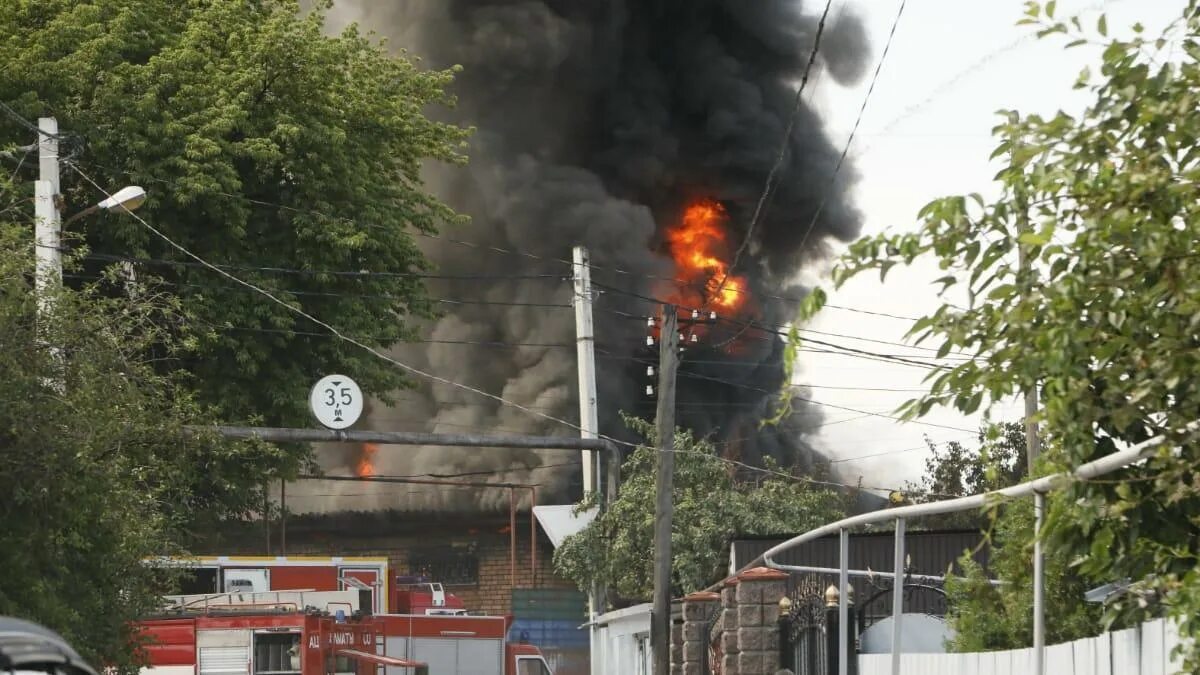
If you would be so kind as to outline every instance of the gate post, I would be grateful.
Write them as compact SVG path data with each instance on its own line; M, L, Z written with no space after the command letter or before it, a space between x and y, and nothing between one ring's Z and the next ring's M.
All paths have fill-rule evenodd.
M720 595L712 592L694 592L684 597L683 612L683 654L682 671L683 675L709 675L703 667L707 664L709 629L719 605Z
M669 662L670 675L683 675L684 670L684 627L683 612L680 601L671 601L671 617L670 624L671 630L669 644L670 657Z
M779 601L785 594L788 575L783 572L759 566L740 574L736 593L738 606L738 675L772 675L779 669L779 634L778 611Z
M779 668L784 669L795 670L796 666L794 656L794 646L791 639L791 615L792 603L789 597L785 595L779 600L778 607L779 612L777 629L779 649Z
M839 616L840 595L837 586L831 584L826 590L825 594L827 675L838 675L840 652L838 642L840 633ZM856 610L854 606L853 586L848 586L849 591L847 600L848 610L847 652L848 656L847 672L851 675L857 675L857 649Z
M725 585L721 593L721 606L722 610L720 644L722 656L721 671L722 675L738 675L738 653L739 649L738 640L738 608L736 596L736 591L739 581L736 576L726 580Z

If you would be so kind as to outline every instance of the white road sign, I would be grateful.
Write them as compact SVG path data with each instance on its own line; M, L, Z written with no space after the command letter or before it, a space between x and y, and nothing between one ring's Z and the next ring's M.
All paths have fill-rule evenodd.
M330 375L322 378L314 385L310 393L310 409L321 424L332 429L344 429L354 424L361 415L363 408L363 397L360 389L354 381L343 375Z

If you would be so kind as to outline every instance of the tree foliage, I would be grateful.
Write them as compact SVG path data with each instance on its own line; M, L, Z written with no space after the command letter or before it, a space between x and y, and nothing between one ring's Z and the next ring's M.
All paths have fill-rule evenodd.
M982 512L962 512L922 518L918 522L921 527L948 528L978 528L984 532L990 554L986 570L967 552L958 560L963 575L947 578L948 622L955 634L951 646L954 651L969 652L1023 648L1031 645L1032 625L1034 521L1031 502L1024 500L987 508ZM926 470L919 482L906 485L905 496L917 503L985 493L1018 484L1026 477L1027 449L1024 424L1007 422L989 426L980 432L976 450L952 440L942 448L927 440L932 454L926 461ZM1100 629L1101 607L1085 603L1084 592L1102 583L1082 576L1061 558L1048 558L1046 568L1048 640L1058 643L1095 635ZM1049 496L1050 509L1065 508L1060 495ZM991 579L1003 579L1004 585L992 585Z
M699 590L727 574L729 542L738 535L793 534L842 517L848 502L848 496L768 473L760 483L749 484L737 481L727 465L717 457L712 445L680 429L675 436L674 510L672 536L672 593L680 595ZM554 561L557 571L586 589L593 583L606 585L623 599L638 600L650 598L653 587L653 524L655 512L656 431L650 423L627 417L628 425L646 439L646 444L638 447L623 464L620 497L584 530L568 538L556 552Z
M1200 10L1193 0L1163 38L1145 38L1139 25L1128 40L1109 37L1103 21L1091 32L1076 19L1061 22L1053 17L1053 3L1030 3L1025 22L1037 25L1040 35L1065 34L1073 45L1100 43L1103 47L1098 79L1082 72L1078 85L1092 93L1090 105L1078 117L1061 112L1049 118L1006 111L996 133L1000 142L993 157L1005 164L997 176L1001 195L991 203L978 195L941 198L923 208L917 232L869 237L855 243L835 274L836 284L865 271L879 271L929 256L946 272L939 284L965 286L968 305L948 303L915 323L911 332L919 341L937 340L941 355L957 349L975 358L931 372L929 393L905 405L904 414L916 418L937 405L950 405L965 413L1040 385L1042 406L1038 414L1049 450L1047 471L1075 466L1154 436L1168 440L1151 459L1100 480L1072 483L1063 498L1065 507L1052 510L1044 530L1049 558L1070 563L1074 574L1110 580L1135 579L1135 590L1110 604L1107 621L1148 602L1179 619L1184 636L1200 636L1200 488L1194 471L1200 456L1200 380L1200 262L1196 250L1200 205L1200 105ZM1200 657L1192 646L1188 669L1200 669ZM1027 270L1017 264L1022 246L1032 263ZM1164 47L1172 41L1180 46L1172 58Z
M143 564L147 557L182 553L189 528L199 520L244 514L257 499L253 467L268 461L272 449L250 444L235 444L185 433L184 425L212 422L174 379L157 374L151 362L180 355L172 329L182 318L173 302L149 289L138 300L103 295L95 288L56 294L52 313L37 319L32 289L33 243L28 227L0 225L0 407L0 561L0 614L29 618L61 632L90 662L136 672L135 638L128 622L157 606L159 594L168 590L172 579L163 571ZM0 187L5 206L16 204L14 191Z
M412 237L458 217L423 188L419 174L425 160L457 162L466 131L430 120L426 108L453 103L444 91L453 74L419 70L414 62L350 30L333 38L323 34L322 8L304 14L295 0L228 2L161 0L19 0L0 4L0 97L26 118L55 115L65 138L63 155L105 189L141 183L150 196L138 214L191 251L372 345L384 348L412 335L405 317L429 315L431 306L417 274L427 266ZM304 394L321 372L345 372L381 397L404 383L402 376L280 306L201 267L130 219L114 215L85 219L67 238L90 245L94 257L81 261L84 276L95 276L115 256L164 261L143 264L137 273L159 275L188 309L198 349L171 366L190 371L201 400L218 408L227 422L256 418L271 424L294 424L307 419ZM78 209L104 196L70 168L63 173L64 201ZM30 142L32 133L0 114L0 142Z
M925 462L925 472L917 483L906 483L903 492L906 500L916 503L983 493L1020 483L1026 473L1026 444L1024 426L1019 423L1007 422L985 428L978 436L979 448L972 449L957 441L947 442L942 449L926 437L930 455ZM961 512L923 518L919 524L924 527L949 528L972 528L986 526L986 520L980 513Z
M970 652L1031 647L1032 637L1034 516L1032 503L1027 499L1010 503L994 511L995 521L989 532L991 552L987 570L982 569L970 556L964 555L959 562L963 571L962 577L948 577L946 584L948 613L947 620L955 634L950 646L953 651ZM1105 582L1082 574L1062 555L1049 555L1045 558L1046 618L1046 643L1054 644L1097 635L1102 629L1102 606L1085 602L1085 592ZM1047 497L1047 507L1052 513L1069 508L1062 493ZM989 576L1004 581L999 587L989 583Z

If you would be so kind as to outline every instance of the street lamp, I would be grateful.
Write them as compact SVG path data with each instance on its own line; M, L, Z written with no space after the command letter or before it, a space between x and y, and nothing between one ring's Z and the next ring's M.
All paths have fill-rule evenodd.
M65 221L64 225L101 210L115 210L119 212L131 212L137 209L146 199L146 192L141 186L126 186L107 198L71 216Z

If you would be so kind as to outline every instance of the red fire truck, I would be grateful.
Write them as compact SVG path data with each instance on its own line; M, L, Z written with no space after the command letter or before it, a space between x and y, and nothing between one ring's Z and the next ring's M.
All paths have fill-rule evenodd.
M229 592L254 592L303 590L316 591L366 590L372 592L371 611L377 614L397 610L390 604L395 591L394 580L389 580L389 567L387 558L326 556L207 556L186 559L166 558L150 561L155 564L185 567L189 572L182 592L192 594L203 594Z
M551 671L539 650L534 645L506 643L505 639L510 621L505 617L429 615L385 615L376 617L376 634L382 636L382 653L392 658L413 660L429 664L431 675L551 675Z
M337 592L283 591L256 593L239 592L168 596L163 614L141 621L149 665L141 675L552 675L537 647L505 642L510 623L507 617L469 616L454 614L370 614L371 595L362 590Z
M464 615L468 613L461 600L445 591L441 584L419 576L389 576L388 560L384 558L358 557L290 557L212 556L187 559L162 559L156 563L185 567L189 571L183 592L195 594L229 592L258 593L270 591L328 591L359 590L371 592L370 610L377 614L392 612L406 614L447 615Z
M140 622L148 666L142 669L142 675L377 675L379 667L407 675L429 675L427 664L411 660L393 658L378 653L375 620L361 615L333 615L314 609L300 609L280 603L247 603L242 605L211 606L200 613L166 614Z

